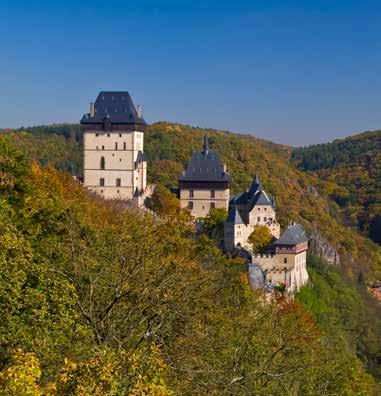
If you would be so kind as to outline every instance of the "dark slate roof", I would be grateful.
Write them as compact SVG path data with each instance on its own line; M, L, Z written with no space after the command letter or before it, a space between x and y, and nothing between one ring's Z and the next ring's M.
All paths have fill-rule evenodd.
M145 153L139 150L138 152L137 159L138 162L142 162L147 161L147 157Z
M300 243L308 242L308 238L304 230L300 224L296 223L289 226L283 233L280 237L274 244L275 245L293 245L302 244Z
M228 214L227 223L236 224L244 224L237 208L234 203L229 205L229 209Z
M244 192L242 193L237 195L233 198L235 203L240 204L246 204L248 201L248 192Z
M272 203L270 199L268 197L266 193L262 190L261 190L256 193L252 202L252 207L253 207L257 205L272 205Z
M259 178L257 174L255 174L252 185L251 186L248 193L249 193L249 195L253 196L257 191L262 190L263 190L263 188L259 180Z
M224 172L223 164L218 154L218 153L209 150L207 135L205 135L204 142L204 150L201 152L197 152L193 153L192 157L185 170L179 177L179 181L196 181L219 182L225 182L230 183L231 181L230 175L226 172Z
M84 114L81 121L82 124L103 123L106 118L109 118L112 123L147 125L143 117L139 116L132 100L128 92L126 91L101 91L98 96L94 104L95 113L92 118L89 113Z

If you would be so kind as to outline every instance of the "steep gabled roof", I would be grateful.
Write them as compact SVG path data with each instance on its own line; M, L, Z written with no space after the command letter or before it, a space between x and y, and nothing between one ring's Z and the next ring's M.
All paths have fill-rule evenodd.
M138 151L137 160L135 161L142 162L147 161L147 157L145 153L140 150Z
M229 206L228 214L227 223L234 224L244 224L237 208L235 204L233 203L232 202Z
M308 238L303 228L300 224L296 223L289 226L283 233L280 237L274 244L275 245L297 245L306 242L308 242Z
M259 190L254 197L252 208L253 207L257 205L272 205L272 203L271 201L264 190Z
M220 182L226 182L230 184L231 180L230 175L224 171L224 167L218 153L209 150L209 147L207 135L205 135L204 142L204 147L203 151L193 153L192 157L185 170L179 178L179 181L197 181Z
M112 123L147 125L142 116L138 114L131 98L127 91L101 91L98 96L94 104L94 113L93 117L89 112L82 117L81 124L103 123L107 117Z
M263 190L263 188L259 180L259 178L257 174L255 174L252 184L248 192L250 196L253 196L257 191L262 190Z

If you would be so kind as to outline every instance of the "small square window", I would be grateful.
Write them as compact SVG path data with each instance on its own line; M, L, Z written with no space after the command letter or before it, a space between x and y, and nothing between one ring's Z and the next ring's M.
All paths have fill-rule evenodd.
M116 180L116 186L119 187L121 186L121 180L122 179L118 178Z
M257 217L257 222L260 222L260 217Z
M191 201L188 202L188 207L189 209L193 209L193 202Z
M287 257L284 257L284 264L287 264Z
M215 198L215 190L211 190L210 194L211 192L211 198Z
M213 202L211 202L211 209L214 209L215 207L215 203Z
M105 182L104 178L100 178L99 181L99 185L103 187Z

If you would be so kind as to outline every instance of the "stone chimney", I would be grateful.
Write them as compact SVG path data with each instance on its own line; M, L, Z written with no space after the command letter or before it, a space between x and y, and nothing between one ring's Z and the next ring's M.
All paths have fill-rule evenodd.
M90 117L94 117L95 113L94 103L92 102L90 102Z

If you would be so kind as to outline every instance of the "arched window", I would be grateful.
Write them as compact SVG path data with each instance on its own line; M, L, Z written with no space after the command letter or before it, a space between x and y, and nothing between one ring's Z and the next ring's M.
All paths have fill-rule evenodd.
M102 156L100 160L100 169L103 169L104 171L105 167L105 158Z

